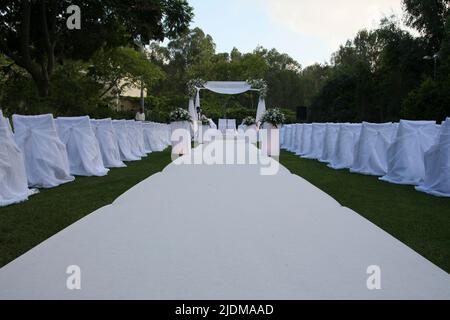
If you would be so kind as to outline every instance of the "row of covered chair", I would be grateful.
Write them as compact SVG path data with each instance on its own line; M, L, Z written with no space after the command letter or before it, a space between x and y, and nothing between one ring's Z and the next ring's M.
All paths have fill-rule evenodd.
M28 188L51 188L74 180L76 176L104 176L108 174L109 168L117 168L126 167L123 161L137 161L154 151L163 151L170 143L170 129L168 125L155 123L144 123L131 120L113 120L109 119L95 120L91 119L87 116L79 117L62 117L54 119L52 114L31 116L13 115L14 132L12 131L9 120L0 113L0 171L1 183L0 196L0 207L25 200L35 191Z
M341 123L342 124L330 123L295 124L283 126L280 133L281 147L306 159L316 159L335 169L348 169L352 172L361 174L379 176L381 180L392 183L416 186L417 190L438 196L450 196L450 117L441 125L437 125L435 121L416 121L402 120L398 123L386 123L378 124L365 122L361 124Z

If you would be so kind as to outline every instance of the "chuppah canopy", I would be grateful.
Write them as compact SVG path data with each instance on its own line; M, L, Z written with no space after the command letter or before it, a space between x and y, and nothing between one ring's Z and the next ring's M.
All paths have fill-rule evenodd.
M200 90L208 90L216 93L230 95L240 94L249 91L256 91L260 92L256 118L258 122L266 110L265 99L265 95L267 91L267 85L264 80L233 81L211 81L205 82L200 79L193 79L188 84L188 89L190 94L189 107L189 111L193 120L199 120L198 118L197 109L200 108Z

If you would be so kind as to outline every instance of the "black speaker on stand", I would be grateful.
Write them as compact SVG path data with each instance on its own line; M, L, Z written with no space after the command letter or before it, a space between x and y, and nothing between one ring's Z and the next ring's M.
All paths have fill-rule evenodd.
M303 106L301 106L296 108L297 114L297 122L306 122L307 120L307 107Z

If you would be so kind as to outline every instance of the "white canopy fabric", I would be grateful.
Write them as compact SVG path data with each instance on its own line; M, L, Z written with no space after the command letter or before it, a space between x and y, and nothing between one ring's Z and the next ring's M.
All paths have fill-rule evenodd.
M318 160L325 163L329 163L332 158L333 153L334 154L336 147L338 135L340 127L340 124L332 123L327 123L326 128L324 140L324 146L322 154Z
M70 173L69 162L65 145L62 143L58 136L52 114L29 116L13 115L13 119L15 134L14 138L24 157L28 181L29 186L35 187L48 188L55 187L64 183L70 182L76 179Z
M127 167L122 161L120 156L120 152L116 135L112 123L112 121L109 117L108 119L92 120L91 118L91 125L99 144L104 166L108 168L114 168Z
M120 153L121 161L136 161L140 160L140 157L136 156L132 153L131 148L130 140L128 132L128 126L126 120L113 120L113 127L116 135Z
M309 159L317 159L322 156L324 145L324 139L325 135L326 125L325 123L313 123L312 126L311 140L311 144L310 149L308 153L302 156L303 157Z
M4 118L0 109L0 207L22 202L28 199L28 197L34 193L34 191L29 189L27 179L23 155L15 142L10 128L8 119Z
M297 153L296 154L300 156L307 154L310 151L311 145L312 125L313 124L304 124L303 126L303 130L301 140L300 147Z
M196 109L200 107L200 90L205 89L220 94L232 95L239 94L252 90L255 91L260 91L257 89L252 89L251 85L245 81L209 81L204 84L202 88L197 88L196 96L195 97L195 102L193 97L190 97L188 110L193 120L199 120L198 115ZM266 106L264 97L260 96L258 104L256 118L258 122L266 110Z
M362 126L361 124L341 124L339 129L337 141L335 150L333 154L330 159L329 167L335 169L346 169L351 167L354 161L354 154L355 148L359 140L360 135Z
M140 160L141 160L141 158L146 156L146 154L145 154L141 151L139 134L134 120L126 120L126 124L128 137L130 144L131 149L130 149L132 154Z
M420 186L416 187L416 190L436 196L445 197L450 197L450 118L448 118L441 127L440 137L438 141L425 155L425 176L424 181Z
M66 146L69 162L71 174L81 176L104 176L108 174L109 169L105 168L103 162L101 152L96 138L91 126L89 116L84 116L82 117L59 117L56 122L57 131L60 139Z
M367 175L382 176L386 174L388 165L387 162L387 153L388 149L393 142L396 136L397 124L389 123L377 124L364 122L362 125L361 133L359 141L355 149L354 162L350 169L351 172L363 174Z
M401 120L398 129L394 143L388 149L388 173L380 179L392 183L410 185L420 185L425 177L425 170L424 157L426 152L436 143L439 136L439 131L435 121L415 121Z

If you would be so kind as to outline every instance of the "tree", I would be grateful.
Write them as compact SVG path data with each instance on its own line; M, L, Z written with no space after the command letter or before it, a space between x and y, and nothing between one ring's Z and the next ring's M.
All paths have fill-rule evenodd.
M152 39L162 40L166 37L174 37L186 30L192 18L192 9L185 0L131 0L123 1L107 0L85 1L79 3L81 10L81 30L69 30L66 25L67 8L74 3L68 0L0 0L0 51L29 73L37 86L40 95L44 97L49 94L50 82L55 69L55 64L69 58L88 60L94 52L103 47L113 47L123 45L133 45L136 40L146 44Z
M403 0L403 4L407 14L406 19L407 24L422 33L429 45L429 49L434 53L438 51L444 36L445 24L446 19L450 11L449 6L449 0Z

